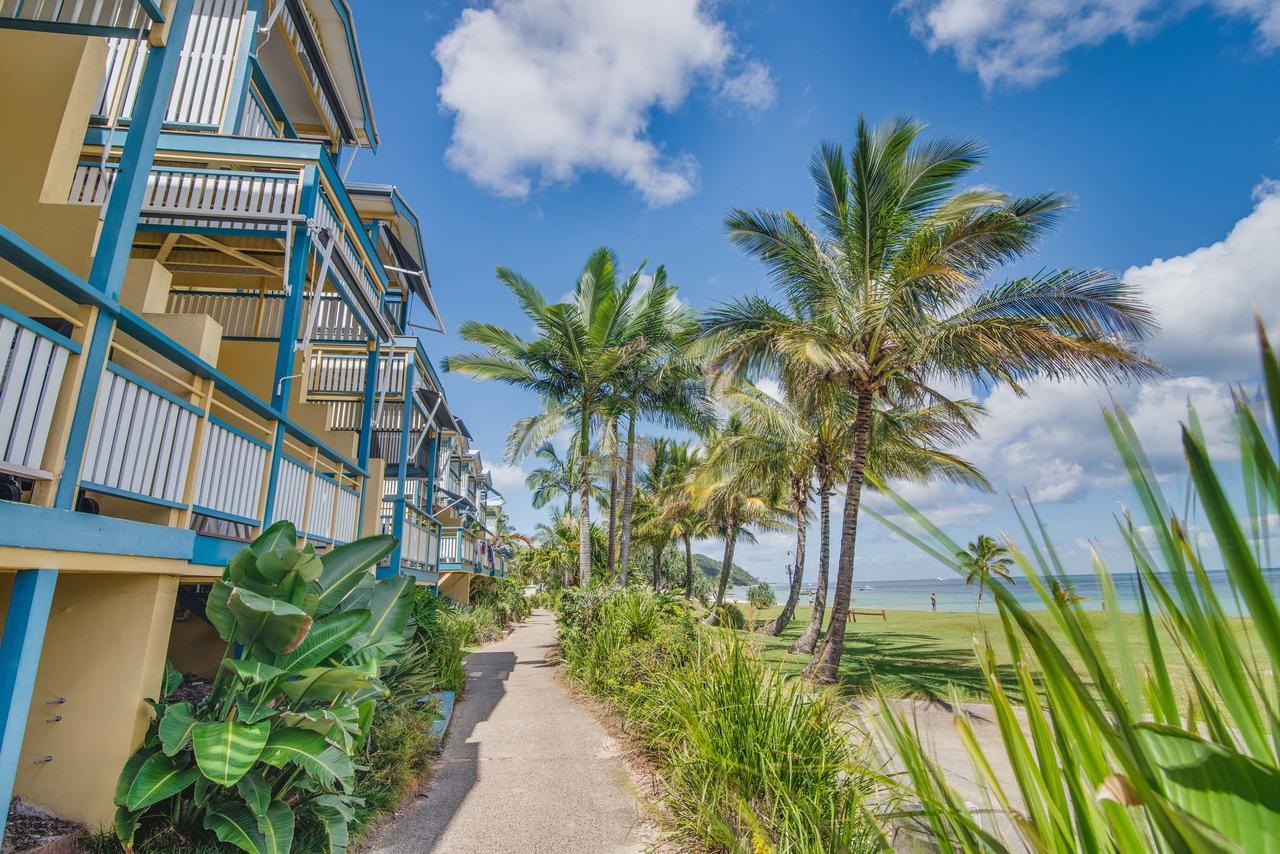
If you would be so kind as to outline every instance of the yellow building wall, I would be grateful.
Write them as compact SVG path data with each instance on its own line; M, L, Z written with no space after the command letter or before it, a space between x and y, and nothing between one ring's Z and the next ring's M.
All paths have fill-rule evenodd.
M114 813L113 792L121 767L145 735L150 711L143 700L159 695L177 587L176 576L63 573L58 577L13 793L29 802L93 828L110 825ZM7 611L15 574L0 573L0 607ZM37 761L52 755L52 762Z
M168 659L176 669L185 674L192 674L208 680L213 680L228 646L207 622L192 613L185 620L173 622L168 645Z
M470 586L473 575L469 572L446 572L439 575L439 593L459 605L468 605L470 600Z

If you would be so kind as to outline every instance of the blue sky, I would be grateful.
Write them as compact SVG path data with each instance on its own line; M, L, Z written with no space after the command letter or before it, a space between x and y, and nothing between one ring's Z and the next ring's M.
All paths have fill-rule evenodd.
M664 263L686 301L699 309L748 291L769 292L763 271L725 241L722 222L731 206L812 209L805 163L819 140L848 141L859 113L874 121L905 114L927 121L931 133L978 137L991 149L980 181L1018 194L1050 189L1072 193L1078 205L1032 265L1109 268L1145 288L1166 329L1151 349L1170 369L1168 378L1113 391L1150 437L1161 470L1176 472L1176 423L1190 398L1203 410L1220 459L1232 457L1221 412L1227 383L1252 377L1250 313L1260 310L1273 330L1280 317L1280 108L1280 0L1067 0L1034 6L994 0L932 0L786 3L737 0L503 0L481 3L389 1L358 4L356 21L383 147L357 157L353 178L397 183L422 216L435 294L451 334L423 338L434 359L467 348L452 332L467 318L529 327L492 272L500 264L518 269L554 298L566 292L590 250L607 244L629 265ZM983 465L1000 490L991 496L950 487L909 487L905 492L960 538L1014 530L1006 493L1030 488L1071 560L1084 560L1083 542L1092 536L1104 554L1117 555L1112 514L1125 499L1097 406L1106 389L1069 384L1033 387L1025 399L993 391L982 441L964 451ZM536 402L520 393L446 374L444 381L454 410L466 418L520 528L528 531L544 514L529 507L519 468L501 462L505 433ZM859 577L931 577L938 569L912 548L870 525L859 546ZM739 562L760 576L781 579L790 541L779 534L738 550Z

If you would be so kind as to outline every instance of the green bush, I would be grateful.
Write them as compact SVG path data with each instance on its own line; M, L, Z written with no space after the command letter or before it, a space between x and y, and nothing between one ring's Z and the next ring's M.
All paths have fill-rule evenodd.
M561 651L570 675L592 693L614 704L652 761L664 785L664 799L673 834L690 848L733 851L873 851L882 844L877 813L869 806L874 785L837 706L825 695L810 696L800 683L789 684L749 652L735 636L705 628L684 600L637 588L604 595L567 590L560 601Z
M351 793L356 777L355 757L364 743L378 702L388 694L379 677L382 662L403 644L412 611L411 579L376 581L369 570L395 546L391 536L365 538L317 556L312 548L297 549L295 527L284 521L269 527L247 548L236 554L207 597L206 616L228 647L208 697L200 702L152 703L156 715L139 750L125 763L116 789L116 833L127 850L136 839L175 837L193 849L213 839L249 852L289 852L300 820L323 827L331 851L345 851L358 798ZM168 673L162 699L177 686Z
M747 626L747 619L740 606L732 602L725 602L720 605L717 614L717 625L734 630L744 630Z
M909 723L882 702L881 721L889 745L905 766L907 795L919 804L936 848L945 851L1273 851L1280 836L1280 726L1276 674L1280 672L1280 610L1268 586L1267 520L1280 509L1280 463L1273 441L1280 432L1280 364L1260 332L1264 378L1274 424L1258 417L1242 389L1236 396L1236 433L1241 453L1240 470L1221 475L1215 468L1193 410L1182 432L1189 496L1173 505L1167 499L1130 420L1119 409L1106 412L1107 423L1135 490L1142 518L1121 517L1117 531L1128 550L1123 569L1135 568L1142 631L1131 633L1120 611L1115 581L1098 554L1092 561L1106 611L1091 621L1074 598L1054 594L1069 583L1067 571L1033 506L1023 522L1026 550L1009 543L1012 555L1040 600L1044 614L1029 614L1007 584L996 578L991 585L1012 661L999 666L988 641L978 641L979 659L1002 742L981 748L963 715L955 719L995 809L1013 818L1002 830L971 809ZM926 530L924 537L883 519L941 561L958 552L958 545L900 498L893 496ZM1194 686L1185 697L1176 694L1167 661L1180 659ZM1026 713L1022 723L997 668L1015 673ZM1205 568L1220 564L1226 572L1231 597L1225 602ZM1232 506L1226 486L1234 481L1243 485L1243 513ZM1117 654L1106 655L1099 634L1110 636ZM1009 766L1014 779L999 780L991 770ZM1060 645L1047 633L1048 621L1067 639ZM1237 612L1245 616L1250 632L1236 632Z
M771 586L764 582L758 582L748 588L746 592L748 601L752 608L759 610L771 607L776 604L776 599L775 594Z

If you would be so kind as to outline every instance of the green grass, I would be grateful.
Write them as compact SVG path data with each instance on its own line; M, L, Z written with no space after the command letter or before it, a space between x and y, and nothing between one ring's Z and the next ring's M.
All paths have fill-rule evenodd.
M850 695L870 694L873 682L878 683L889 697L947 698L952 684L966 697L982 698L986 692L973 647L974 635L986 630L1000 661L1008 661L1008 647L996 613L903 611L887 611L888 620L860 615L849 627L840 675L841 688ZM788 629L779 638L751 635L763 659L776 665L786 676L799 676L811 657L788 655L788 649L808 623L812 608L801 605ZM1179 697L1186 697L1191 687L1185 666L1170 643L1165 648L1172 683ZM1098 612L1088 620L1096 627L1096 643L1109 661L1115 661L1115 643L1102 621L1103 614ZM1135 614L1125 614L1127 638L1142 638L1141 618ZM1256 636L1244 620L1231 620L1236 636L1256 644ZM1069 644L1055 625L1046 623L1050 634L1075 662ZM755 612L756 626L778 615L781 606ZM1140 668L1147 661L1141 642L1130 647ZM1016 693L1016 684L1011 670L1001 669L1004 685Z

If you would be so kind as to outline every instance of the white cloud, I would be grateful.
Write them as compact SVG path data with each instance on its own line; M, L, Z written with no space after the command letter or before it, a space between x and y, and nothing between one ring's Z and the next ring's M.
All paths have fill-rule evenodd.
M447 153L448 162L482 186L507 197L524 198L536 186L572 180L581 171L603 171L634 187L651 206L670 204L692 193L699 165L691 154L669 154L647 134L652 110L677 110L695 85L703 81L728 102L759 109L771 104L775 94L768 67L740 57L730 33L714 16L710 0L495 0L482 8L465 8L454 27L435 45L434 54L442 69L441 108L455 115L454 133Z
M1001 83L1028 86L1062 72L1068 52L1121 36L1131 41L1152 33L1196 6L1208 6L1219 14L1242 17L1256 26L1259 45L1264 51L1280 47L1280 0L1034 0L901 0L896 7L907 15L913 33L933 50L950 49L962 67L976 71L987 88Z
M724 79L719 90L723 96L749 109L763 110L772 106L776 100L777 93L769 67L760 62L754 60L747 63L740 73Z
M1234 382L1256 372L1258 364L1253 315L1259 312L1273 330L1280 322L1280 183L1266 180L1255 189L1256 206L1250 214L1238 222L1223 240L1178 257L1156 260L1144 266L1131 268L1124 273L1124 280L1142 288L1161 322L1161 334L1151 343L1150 352L1172 371L1183 373L1194 372Z
M509 498L509 493L525 489L525 481L527 474L520 466L508 463L499 463L489 465L488 470L492 477L494 485L499 491Z

